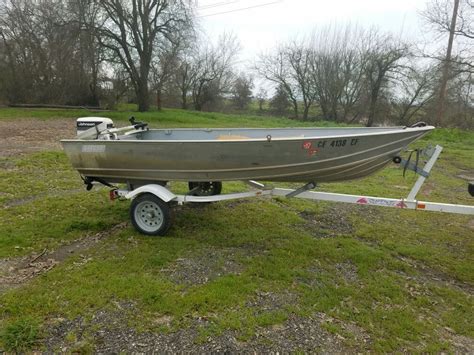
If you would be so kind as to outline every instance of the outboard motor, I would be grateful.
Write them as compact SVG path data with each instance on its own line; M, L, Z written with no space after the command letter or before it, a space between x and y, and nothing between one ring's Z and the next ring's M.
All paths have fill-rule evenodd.
M468 191L470 195L474 197L474 181L470 182L468 184Z
M77 138L82 139L97 139L100 133L108 129L114 128L114 123L110 118L100 117L81 117L76 120Z

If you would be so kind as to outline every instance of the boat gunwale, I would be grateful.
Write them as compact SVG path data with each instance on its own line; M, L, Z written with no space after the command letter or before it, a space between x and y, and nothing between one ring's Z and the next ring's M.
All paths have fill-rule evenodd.
M427 132L436 128L434 126L414 127L401 127L360 127L351 127L350 129L383 129L383 131L362 133L347 134L341 135L319 136L297 137L271 137L270 141L267 137L262 138L234 139L195 139L183 139L165 140L161 139L157 140L128 139L122 140L118 139L114 140L107 140L91 139L87 140L79 139L63 139L59 142L73 142L96 143L103 144L109 142L135 143L139 142L144 143L238 143L259 142L272 142L277 141L281 142L288 141L314 140L327 139L339 139L353 137L367 137L379 135L388 135L406 132ZM299 128L293 127L291 128L166 128L150 129L156 131L165 131L169 130L180 131L202 131L206 132L222 130L267 130L314 130L318 129L335 130L341 130L349 128L338 127L332 128L328 127L318 128ZM140 133L141 131L135 132Z

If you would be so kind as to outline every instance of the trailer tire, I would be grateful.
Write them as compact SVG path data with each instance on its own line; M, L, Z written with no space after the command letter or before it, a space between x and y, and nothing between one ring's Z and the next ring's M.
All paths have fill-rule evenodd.
M141 233L146 235L157 236L157 235L161 236L165 235L171 224L171 213L168 204L153 194L149 193L143 193L133 199L130 208L130 216L133 226Z

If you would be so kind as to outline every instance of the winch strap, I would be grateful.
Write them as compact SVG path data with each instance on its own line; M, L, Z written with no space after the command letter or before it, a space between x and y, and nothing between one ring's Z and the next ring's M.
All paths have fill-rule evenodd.
M430 175L429 173L422 169L418 167L420 156L421 151L418 149L414 149L416 150L411 151L409 155L407 160L402 159L401 165L404 167L403 173L403 177L405 177L406 173L407 170L411 170L420 175L426 178ZM415 163L411 162L412 156L414 152L415 154Z

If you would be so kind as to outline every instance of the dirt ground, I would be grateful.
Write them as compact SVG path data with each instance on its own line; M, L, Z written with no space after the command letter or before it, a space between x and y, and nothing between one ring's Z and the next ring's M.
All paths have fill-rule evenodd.
M93 235L87 235L82 238L61 246L55 250L50 251L46 249L39 253L23 257L14 258L0 259L0 294L12 288L18 287L35 278L47 272L68 258L74 255L81 255L84 263L87 262L86 257L80 254L91 248L101 240L110 236L127 226L126 221L111 228L104 232L100 232Z
M0 120L0 157L5 157L34 152L48 150L58 150L61 148L60 141L62 139L74 137L75 131L75 118L70 119L41 120L31 119L7 120Z

